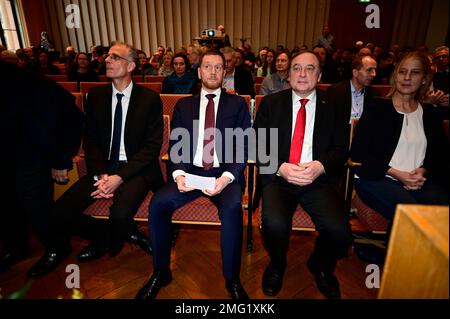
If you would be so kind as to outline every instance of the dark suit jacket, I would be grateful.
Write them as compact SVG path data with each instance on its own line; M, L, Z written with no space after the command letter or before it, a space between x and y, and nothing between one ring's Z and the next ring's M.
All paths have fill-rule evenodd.
M317 95L316 106L315 120L313 136L313 160L317 160L321 162L325 169L326 173L319 176L313 184L317 182L329 182L336 183L347 159L348 155L349 132L348 131L348 119L343 113L341 108L331 105L327 105L323 91L316 90ZM277 170L284 162L288 162L290 150L293 120L292 117L292 89L288 89L271 95L264 96L259 107L254 125L255 130L262 128L278 128L278 147ZM260 180L263 187L275 179L276 173L271 174L260 174ZM267 131L266 150L266 154L270 149L270 135ZM268 166L268 163L262 163L258 157L258 167ZM265 146L260 143L260 134L258 131L258 149Z
M134 83L125 124L124 139L125 149L128 163L119 169L118 174L125 182L136 175L143 175L154 188L162 185L163 180L159 164L159 159L163 138L163 126L162 103L158 94ZM107 171L112 129L112 85L96 86L89 91L86 109L86 126L84 140L84 149L88 173L94 175L106 173Z
M363 164L355 170L359 177L370 179L383 179L389 168L389 163L395 151L402 129L404 115L397 112L394 107L391 99L383 99L375 99L366 107L364 112L356 127L352 145L351 156L352 160ZM448 142L445 136L442 121L439 117L435 108L428 105L423 105L423 119L424 129L427 141L427 147L423 166L431 177L447 180L449 168L448 163Z
M82 113L76 105L74 96L50 79L39 74L9 65L0 62L0 90L2 98L2 125L0 125L0 134L4 149L9 153L4 159L16 164L26 162L30 166L42 168L68 169L72 168L72 157L76 155L80 146L84 118Z
M189 173L194 169L193 160L197 146L197 134L194 129L193 121L199 119L200 101L200 95L196 95L180 99L175 106L171 123L171 130L178 128L185 128L189 132L190 144L188 161L179 163L171 163L171 172L178 170L182 170ZM250 115L245 100L241 97L229 94L222 90L220 98L216 119L216 128L221 132L223 140L225 137L225 128L241 128L245 130L250 127ZM226 163L225 151L227 147L225 142L221 143L223 147L219 148L219 139L215 139L216 150L219 160L221 170L230 172L241 185L245 185L243 173L248 156L248 142L245 138L244 146L244 150L240 149L239 151L244 153L244 161L237 161L234 155L232 163ZM181 136L174 136L175 139L170 141L170 151L172 151L173 146L181 141ZM236 155L237 145L235 140L229 141L227 139L226 143L231 143L228 147L232 149Z
M235 70L235 83L234 81L235 86L235 90L238 95L249 95L253 98L255 97L254 84L253 77L251 73L247 70L242 67L236 67Z
M350 80L346 80L335 84L329 87L327 91L327 97L330 104L334 104L339 106L343 108L343 112L345 112L345 115L348 119L348 123L350 122L352 103L352 98ZM365 87L364 100L364 108L368 104L370 100L376 96L376 93L372 87L368 86L369 87Z

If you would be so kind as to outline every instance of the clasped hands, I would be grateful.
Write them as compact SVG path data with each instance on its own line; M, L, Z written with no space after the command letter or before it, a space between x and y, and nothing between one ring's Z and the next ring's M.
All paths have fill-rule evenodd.
M424 184L426 180L425 175L427 171L423 168L417 168L409 172L403 171L398 170L393 168L388 169L388 174L394 177L403 183L405 189L410 190L417 190L421 189Z
M319 176L325 172L325 170L321 162L316 160L310 162L298 164L284 163L281 165L278 171L279 175L285 179L289 183L300 186L306 186L310 184Z
M202 190L203 193L208 196L214 196L220 193L227 185L231 183L231 179L227 177L223 176L220 177L215 180L215 186L213 190ZM181 193L188 192L194 190L194 188L186 187L185 180L185 176L181 175L176 177L176 181L178 189Z
M122 178L118 175L112 175L104 174L99 176L99 178L94 185L98 188L95 191L91 193L91 196L96 199L108 199L113 197L115 191L123 182Z

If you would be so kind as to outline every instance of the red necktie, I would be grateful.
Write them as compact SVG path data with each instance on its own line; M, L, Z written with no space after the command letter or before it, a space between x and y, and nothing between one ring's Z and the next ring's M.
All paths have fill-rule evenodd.
M214 135L207 131L213 129L215 126L215 119L214 100L215 94L207 94L206 97L208 99L208 103L206 108L205 117L204 133L203 148L203 153L202 162L204 170L208 170L213 167L214 159Z
M306 116L306 105L309 100L307 99L300 99L301 107L297 114L295 125L294 133L291 144L289 160L289 163L295 164L299 164L300 162L302 151L304 136L305 132Z

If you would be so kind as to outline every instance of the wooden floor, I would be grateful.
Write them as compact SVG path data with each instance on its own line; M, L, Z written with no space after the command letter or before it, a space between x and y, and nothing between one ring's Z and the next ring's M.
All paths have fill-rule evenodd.
M73 239L73 252L68 259L59 266L57 270L40 279L34 281L25 298L39 299L44 298L61 298L68 299L72 297L72 290L65 287L66 277L70 274L65 272L67 264L79 264L80 270L80 290L85 298L129 299L134 297L137 292L152 272L152 260L140 248L127 244L119 255L113 258L105 256L98 260L80 264L76 260L76 254L89 242L79 239ZM182 225L176 246L172 251L172 270L174 279L172 283L160 291L158 298L173 299L228 299L221 270L221 257L219 241L219 226L198 226ZM313 248L316 233L293 231L291 238L288 260L288 267L285 274L283 288L276 298L287 299L319 299L323 298L315 285L313 277L307 269L306 262ZM336 274L340 282L342 297L350 299L367 299L376 298L379 289L368 289L365 285L367 263L363 262L351 251L349 257L340 261L337 267ZM270 260L263 246L259 229L254 227L254 250L248 253L243 245L241 280L251 299L271 299L264 295L261 289L262 273ZM26 272L39 258L43 252L43 247L34 240L32 247L34 252L32 257L15 265L7 273L0 273L0 294L5 298L25 285L26 281ZM143 224L141 229L145 231L147 225Z

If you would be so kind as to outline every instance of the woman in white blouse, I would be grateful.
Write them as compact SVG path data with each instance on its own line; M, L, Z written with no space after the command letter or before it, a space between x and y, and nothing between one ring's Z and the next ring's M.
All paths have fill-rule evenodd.
M400 203L415 204L431 204L448 205L448 175L449 171L448 152L448 140L445 136L442 121L433 106L420 104L432 81L429 65L425 57L415 51L404 56L396 66L391 78L391 90L386 99L375 99L365 108L361 118L357 125L351 151L353 161L363 163L355 170L358 178L355 184L356 190L361 199L370 207L379 212L392 221L394 216L396 205Z

